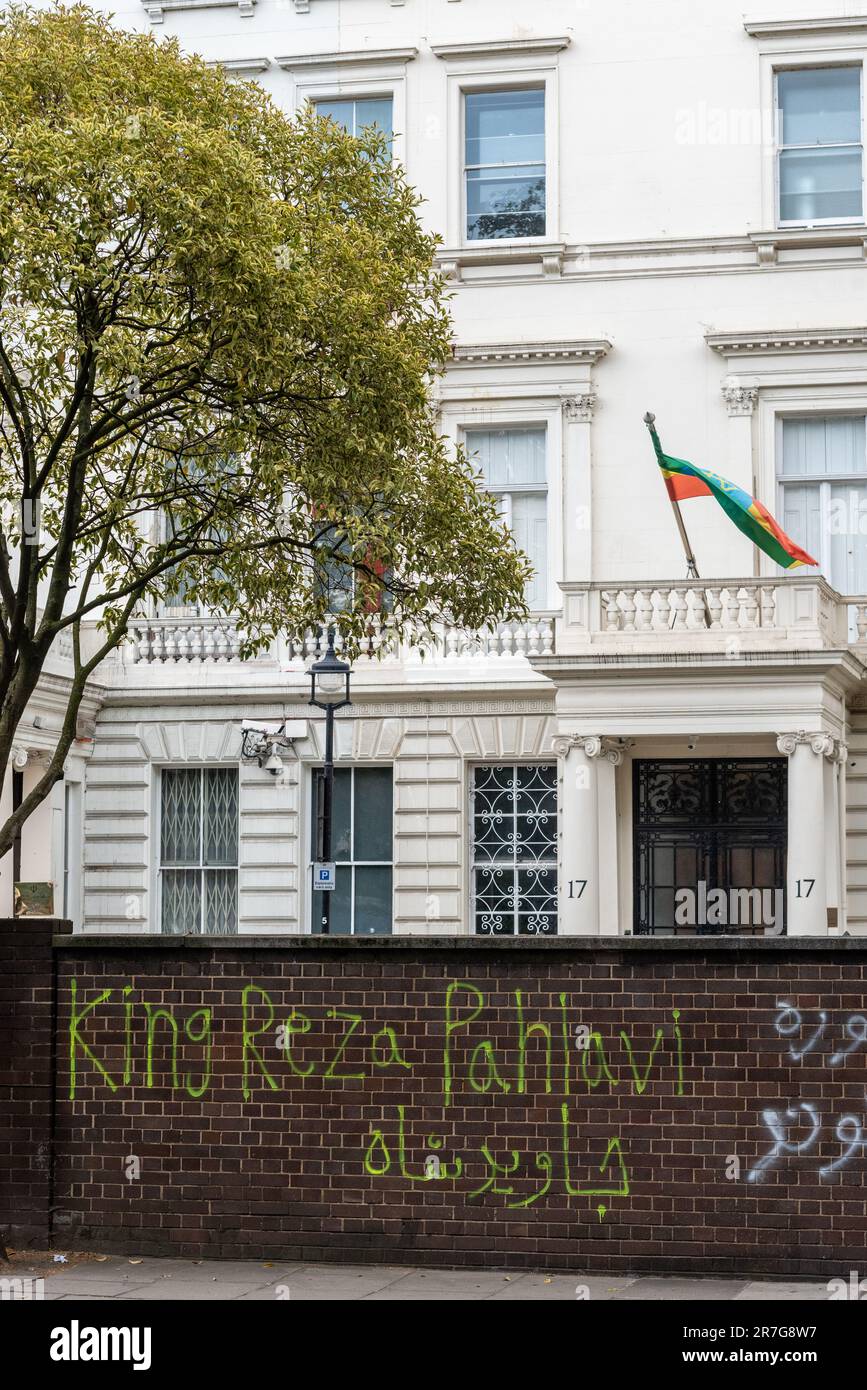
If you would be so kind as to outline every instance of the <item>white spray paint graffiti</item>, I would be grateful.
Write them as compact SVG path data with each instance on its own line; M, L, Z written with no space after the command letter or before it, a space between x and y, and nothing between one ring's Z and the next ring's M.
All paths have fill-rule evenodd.
M778 1159L807 1154L815 1148L824 1125L824 1118L811 1102L797 1101L782 1112L770 1108L762 1111L762 1119L769 1132L771 1143L770 1150L759 1158L747 1174L747 1181L757 1182ZM816 1048L824 1037L828 1020L827 1011L821 1010L817 1013L818 1025L804 1043L800 1041L804 1022L801 1012L793 1005L785 1001L778 1001L777 1007L780 1011L775 1020L775 1029L781 1038L790 1039L789 1055L793 1062L799 1062ZM845 1147L840 1155L817 1170L820 1177L824 1179L839 1171L863 1151L866 1142L862 1118L854 1114L846 1114L836 1119L835 1137ZM845 1032L851 1041L847 1046L841 1046L825 1059L826 1066L837 1067L867 1043L867 1016L853 1013L845 1023ZM808 1132L791 1138L793 1131L802 1132L808 1126Z

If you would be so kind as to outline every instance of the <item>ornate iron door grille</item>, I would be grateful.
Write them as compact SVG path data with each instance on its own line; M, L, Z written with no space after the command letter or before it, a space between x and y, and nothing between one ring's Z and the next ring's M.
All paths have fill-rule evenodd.
M747 923L679 925L675 919L675 894L678 889L691 888L699 899L701 881L708 890L781 890L782 922L774 923L776 933L785 932L785 888L787 825L787 762L785 758L755 759L636 759L633 766L634 933L639 934L674 934L765 933L767 923L752 905Z

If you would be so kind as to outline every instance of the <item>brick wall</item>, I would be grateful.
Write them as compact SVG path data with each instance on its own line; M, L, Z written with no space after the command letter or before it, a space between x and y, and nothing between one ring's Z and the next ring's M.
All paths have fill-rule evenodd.
M55 1096L54 1053L56 996L52 939L71 927L51 919L1 919L0 924L0 1228L7 1231L12 1223L16 1238L33 1246L46 1245L49 1239L53 1160L52 1129Z
M867 943L845 940L547 941L236 939L228 941L56 938L58 1041L53 1233L57 1245L133 1253L587 1269L844 1276L862 1261L867 1222L863 1198ZM27 1108L27 1136L12 1158L38 1151L50 1099L43 1020L30 1040L35 1083L16 1036L12 1104ZM45 929L28 927L31 950L14 989L35 992L40 1020L50 963ZM18 1173L10 1191L41 1200L48 1175ZM24 1234L39 1227L31 1211Z

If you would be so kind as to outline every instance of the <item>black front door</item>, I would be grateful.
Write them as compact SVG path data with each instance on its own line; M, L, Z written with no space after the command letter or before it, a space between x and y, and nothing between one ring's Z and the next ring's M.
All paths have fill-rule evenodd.
M676 931L765 930L760 903L767 905L769 897L748 899L745 894L735 903L741 914L736 924L683 926L683 894L679 890L691 889L699 907L711 890L780 890L778 901L784 902L786 855L787 760L783 758L758 759L635 759L633 774L634 866L634 931L638 934L671 934ZM776 930L784 930L784 910Z

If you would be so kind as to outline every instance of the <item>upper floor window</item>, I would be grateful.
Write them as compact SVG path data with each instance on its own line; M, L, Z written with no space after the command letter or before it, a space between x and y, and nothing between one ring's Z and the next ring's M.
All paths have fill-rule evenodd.
M781 494L781 522L783 529L819 561L819 568L834 588L843 595L867 593L867 418L863 415L840 416L792 418L782 419L778 475Z
M496 495L502 516L518 548L528 556L535 572L526 590L527 605L536 611L548 607L548 502L546 460L546 429L542 427L502 429L474 429L466 431L466 447L475 464L482 472L486 490Z
M540 237L546 233L545 91L542 87L523 90L465 92L465 192L467 241Z
M208 767L204 768L164 768L161 773L160 824L160 908L162 932L172 934L236 934L238 929L238 881L239 805L237 768Z
M779 71L776 76L778 139L778 214L781 225L857 222L863 219L863 122L862 69L859 64Z
M391 96L380 97L321 99L316 100L314 104L317 115L332 120L353 136L360 136L363 130L370 126L375 126L391 139L393 132L393 100Z

